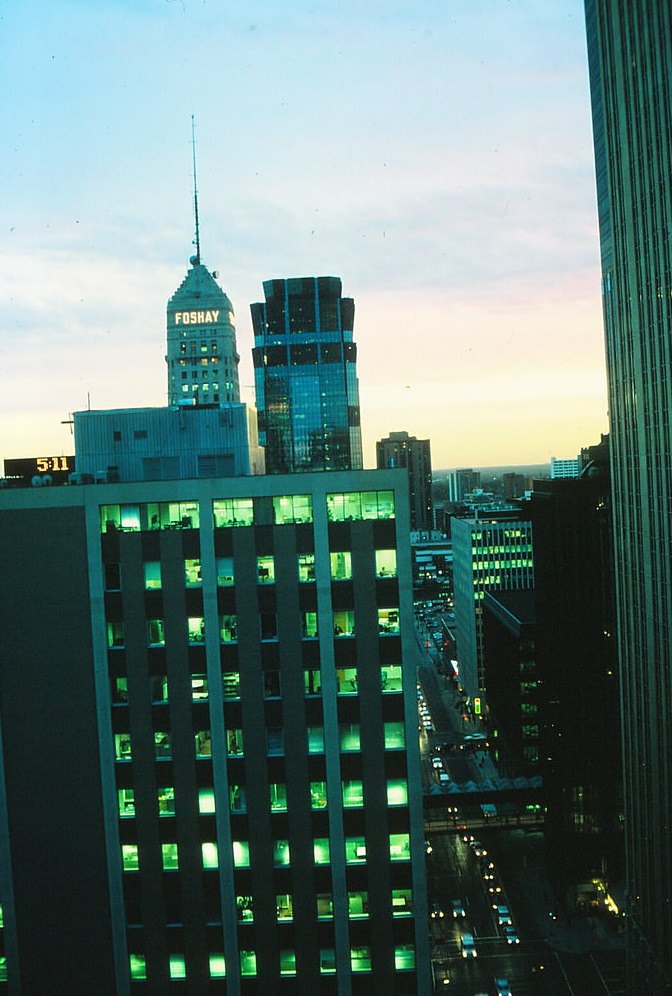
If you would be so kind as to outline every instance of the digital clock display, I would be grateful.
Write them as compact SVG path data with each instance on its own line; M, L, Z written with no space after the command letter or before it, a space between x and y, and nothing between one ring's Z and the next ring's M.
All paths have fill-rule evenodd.
M68 482L69 476L75 469L75 455L45 456L10 459L4 459L4 476L11 482L30 486L36 478L48 478L44 483L50 483L48 479L51 478L51 482L60 484Z

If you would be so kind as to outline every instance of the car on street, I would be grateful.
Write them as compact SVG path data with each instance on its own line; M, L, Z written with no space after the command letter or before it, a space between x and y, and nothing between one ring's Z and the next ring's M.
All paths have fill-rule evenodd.
M493 881L495 878L495 869L494 862L490 861L486 858L481 860L481 873L484 880L489 881Z
M496 988L497 996L512 996L511 990L508 981L504 978L495 978L495 984Z
M493 908L496 914L499 926L512 925L512 921L509 909L506 905L498 905L494 904Z
M439 782L442 784L448 784L451 780L449 774L444 770L440 770L438 773Z
M451 900L452 914L454 918L461 918L466 917L466 912L463 904L461 900L456 899Z
M503 928L503 935L508 945L515 945L520 943L520 940L513 927L509 925L505 925Z
M437 919L444 918L445 913L440 903L436 901L431 904L430 915L432 919Z
M434 769L439 769L443 767L443 762L442 758L438 755L433 755L431 758L431 764Z
M475 941L473 934L469 933L465 933L461 935L461 950L463 958L477 957Z
M483 857L487 856L488 852L484 845L477 839L473 839L471 842L471 846L473 850L476 857Z

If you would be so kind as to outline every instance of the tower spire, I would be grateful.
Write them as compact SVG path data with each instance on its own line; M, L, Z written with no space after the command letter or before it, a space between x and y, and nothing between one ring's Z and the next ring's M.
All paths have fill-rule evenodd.
M190 261L195 265L200 265L200 236L198 206L198 196L196 166L195 126L194 114L191 115L192 126L192 157L193 179L194 212L195 224L195 238L194 243L196 247L196 251L195 256Z

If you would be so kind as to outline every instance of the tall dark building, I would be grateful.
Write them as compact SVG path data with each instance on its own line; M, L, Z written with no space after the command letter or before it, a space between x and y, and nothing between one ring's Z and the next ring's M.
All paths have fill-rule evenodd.
M538 707L541 741L541 766L548 803L546 830L549 868L552 874L558 903L572 914L584 899L575 891L580 884L593 881L607 888L622 881L622 775L618 685L614 628L613 571L608 449L606 444L586 466L581 478L535 480L530 505L534 534L537 669L539 681Z
M356 370L356 346L353 340L354 300L341 296L341 280L334 277L307 277L266 281L263 285L265 301L251 305L255 344L253 354L260 443L265 447L266 473L279 473L316 470L360 469L362 465L359 392Z
M672 7L667 0L585 0L601 247L602 287L609 394L618 640L623 724L627 882L627 919L640 992L672 985L672 556L672 75Z
M0 982L22 996L129 996L134 993L247 996L270 992L368 996L374 989L403 996L423 996L430 991L424 837L419 757L407 481L397 470L127 483L0 490L0 559L13 568L0 573L0 933Z
M405 467L408 471L409 483L411 530L429 531L433 528L432 473L430 439L420 440L405 432L393 432L387 437L376 443L377 466L379 469L391 467Z

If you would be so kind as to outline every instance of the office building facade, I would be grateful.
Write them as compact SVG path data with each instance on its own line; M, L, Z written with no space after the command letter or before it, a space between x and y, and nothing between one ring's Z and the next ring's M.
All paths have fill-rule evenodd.
M655 993L672 984L672 558L672 417L672 360L670 330L672 323L672 10L669 3L652 0L585 0L600 234L603 303L609 398L617 621L623 728L627 897L626 911L633 971L639 973L637 985Z
M367 996L373 989L408 996L430 992L424 841L419 764L407 480L399 470L157 482L7 490L0 493L0 556L15 567L0 578L0 704L0 884L7 974L12 991L43 996L182 992L242 996L272 991Z
M254 334L253 359L260 442L265 447L266 473L282 473L303 471L359 469L363 466L358 382L356 372L356 345L353 339L354 300L342 297L340 279L333 277L307 277L266 281L263 285L265 301L251 305Z
M389 436L376 442L377 468L400 467L407 468L409 480L411 530L429 532L433 527L432 473L430 439L419 440L405 432L392 432Z
M532 544L532 524L520 518L520 511L488 512L467 518L452 517L452 524L454 604L458 661L461 683L471 697L487 691L487 677L484 668L482 617L482 603L486 590L498 591L505 589L529 589L534 587L534 566Z

